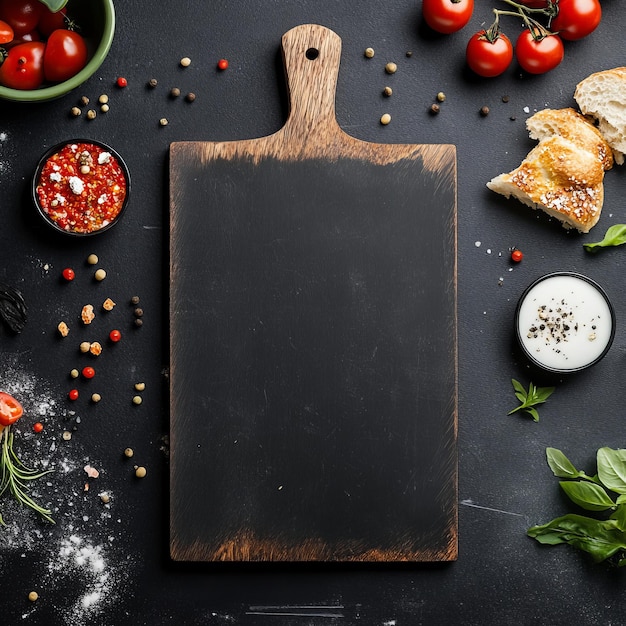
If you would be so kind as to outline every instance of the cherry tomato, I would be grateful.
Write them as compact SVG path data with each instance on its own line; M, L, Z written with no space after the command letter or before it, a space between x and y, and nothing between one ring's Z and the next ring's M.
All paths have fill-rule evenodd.
M564 53L563 43L558 35L551 34L535 39L529 29L524 29L520 34L517 40L515 48L516 57L520 66L528 73L537 74L541 74L549 71L558 66L563 59Z
M54 30L67 28L68 22L66 15L66 9L63 8L56 12L53 12L43 5L37 28L43 37L46 38L50 36Z
M429 27L438 32L446 34L450 34L456 32L465 26L469 21L472 15L474 7L474 0L423 0L422 7L422 13L425 20Z
M509 38L502 33L498 33L495 37L490 37L487 31L483 30L474 34L470 39L467 45L466 52L466 58L468 66L477 74L484 77L494 77L500 75L508 68L512 61L513 57L513 46Z
M40 41L41 37L38 31L35 30L18 37L14 37L12 41L3 45L3 49L7 50L19 44L24 43L36 41Z
M14 32L12 27L6 22L0 20L0 44L5 44L11 42L14 38Z
M0 0L0 18L11 26L16 36L20 36L34 30L37 26L43 5L39 0Z
M557 5L558 13L553 19L550 26L551 30L558 33L561 38L568 40L577 40L585 37L595 30L601 21L602 13L601 6L598 0L559 0Z
M16 399L7 393L0 391L0 426L9 426L17 421L23 414L23 407Z
M45 78L51 82L61 82L70 78L79 72L87 64L87 46L81 35L74 31L65 29L56 29L47 40L43 62Z
M546 8L548 5L548 0L518 0L519 4L524 5L530 8Z
M43 431L44 427L43 423L39 422L36 422L33 426L33 431L36 433L40 433Z
M29 90L39 88L44 80L43 63L44 51L46 47L44 42L35 42L22 43L10 49L6 58L0 67L0 84L13 89Z

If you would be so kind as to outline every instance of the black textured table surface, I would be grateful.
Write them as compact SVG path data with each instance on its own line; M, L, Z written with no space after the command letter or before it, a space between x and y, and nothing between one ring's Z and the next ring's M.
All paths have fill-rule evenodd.
M56 526L46 525L2 494L0 509L8 525L0 530L0 568L6 579L0 590L3 624L381 624L601 624L626 622L622 572L594 562L567 546L543 547L525 535L528 528L573 510L545 462L545 447L561 448L579 468L594 473L597 448L623 446L623 385L626 297L623 287L623 252L619 247L593 256L584 251L582 242L599 240L610 225L626 222L624 169L617 166L605 175L605 206L598 226L587 236L566 232L556 222L490 192L484 185L493 175L515 168L533 145L523 123L535 110L573 106L574 86L591 72L622 65L625 18L619 0L604 0L601 27L586 40L566 44L564 63L547 75L529 76L514 67L497 79L477 79L464 68L466 38L492 19L491 8L504 2L478 0L470 26L452 36L436 36L422 24L419 1L341 3L327 0L185 2L167 8L138 0L117 3L117 29L111 52L100 70L76 92L46 104L20 105L0 101L0 281L21 289L29 307L29 321L20 336L0 335L0 386L23 397L26 411L16 435L16 447L27 464L55 469L38 483L33 495L53 507ZM333 29L344 42L336 100L338 123L351 136L380 143L449 143L457 145L458 173L459 405L459 556L456 562L438 565L186 565L169 561L168 530L168 151L171 141L248 139L276 132L286 120L287 102L280 52L280 37L293 26L315 22ZM614 344L605 359L589 371L568 377L547 377L530 368L515 344L512 325L516 301L526 286L540 275L557 270L580 271L602 284L616 308L617 326ZM51 144L83 136L111 144L127 161L133 181L131 202L121 224L103 236L79 242L54 236L39 223L29 196L30 178L40 156ZM535 421L506 413L516 406L510 379L557 387ZM84 304L98 306L108 296L117 307L61 340L55 328L61 319L77 318ZM73 382L68 372L85 364L77 346L83 340L103 342L94 380ZM110 111L91 120L69 114L82 94L94 101L107 93ZM439 91L447 95L437 116L428 112ZM503 18L504 28L515 38L520 20ZM122 332L122 341L111 345L105 337L113 326ZM523 262L512 265L509 250L514 246L524 251ZM76 279L66 284L60 277L65 266L75 269ZM77 402L66 399L72 386L82 391ZM96 267L108 272L103 282L92 278ZM226 72L215 69L220 57L230 60ZM135 326L135 308L143 308L142 327ZM135 479L134 466L146 467L146 478ZM383 70L389 60L399 67L393 76ZM126 89L115 87L118 75L128 79ZM43 433L32 432L34 421L45 423ZM86 263L90 253L99 256L97 267ZM94 391L103 397L96 405L88 400ZM391 124L379 124L383 113L391 114ZM363 57L367 46L376 50L373 59ZM173 86L182 90L178 99L168 95ZM385 85L394 89L391 98L381 95ZM193 60L187 68L179 66L183 56ZM40 594L36 603L28 600L30 590ZM100 472L90 479L86 465Z

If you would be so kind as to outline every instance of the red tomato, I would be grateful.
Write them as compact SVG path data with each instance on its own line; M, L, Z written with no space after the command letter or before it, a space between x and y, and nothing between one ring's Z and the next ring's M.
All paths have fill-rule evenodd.
M66 9L64 8L56 12L52 12L45 6L43 6L38 25L38 29L42 36L45 38L49 37L54 30L67 28L68 22L66 15Z
M25 90L36 89L41 86L44 80L43 64L44 50L46 46L43 42L28 42L17 45L9 50L8 55L0 67L0 84L10 88Z
M467 45L466 52L466 58L468 66L477 74L484 77L494 77L500 75L508 68L512 61L513 57L513 45L507 36L502 33L498 33L495 37L489 37L487 31L483 30L474 34L470 39Z
M577 40L587 36L596 29L601 20L602 13L600 4L598 0L559 0L557 6L558 12L551 22L550 29L564 39L569 40Z
M0 0L0 18L11 26L16 36L25 34L34 30L37 26L43 4L37 0Z
M61 82L70 78L76 74L87 64L87 46L81 35L74 31L65 29L57 29L50 36L47 41L43 60L45 77L49 82Z
M7 50L19 44L28 42L37 41L41 40L38 30L34 30L19 37L15 37L12 41L8 43L3 45L4 49Z
M548 0L518 0L519 4L524 5L530 8L546 8L548 5Z
M7 393L0 391L0 426L9 426L17 421L23 414L23 407L16 399Z
M8 43L12 41L14 37L14 32L12 28L9 24L5 22L0 20L0 44L4 44Z
M517 40L515 48L516 57L520 66L528 73L537 74L541 74L549 71L558 66L563 59L564 55L564 50L563 43L558 35L551 34L535 39L529 29L524 29L520 34Z
M464 27L469 21L472 15L474 7L474 0L423 0L422 5L422 13L425 20L429 27L438 32L446 34L454 33Z

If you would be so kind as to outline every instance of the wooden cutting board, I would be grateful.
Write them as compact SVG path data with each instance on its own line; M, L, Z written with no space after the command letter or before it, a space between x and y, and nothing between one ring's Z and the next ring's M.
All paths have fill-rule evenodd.
M433 561L457 558L457 331L456 308L456 150L452 145L383 145L356 140L340 130L335 117L334 103L342 40L320 25L302 25L287 32L282 40L291 111L284 127L270 137L234 142L175 142L170 147L170 362L171 453L170 546L172 559L187 561Z

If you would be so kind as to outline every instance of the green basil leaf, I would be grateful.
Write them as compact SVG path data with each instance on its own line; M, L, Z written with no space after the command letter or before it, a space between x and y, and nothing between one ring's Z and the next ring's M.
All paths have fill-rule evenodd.
M611 514L610 519L615 521L617 528L622 531L626 531L626 506L619 502L620 497L618 499L618 505L616 510Z
M56 12L63 8L67 3L68 0L38 0L43 4L47 6L52 12Z
M525 411L529 413L532 417L535 422L538 422L539 420L539 415L535 408L526 408Z
M612 524L576 514L568 514L545 524L529 528L527 534L541 543L548 545L555 545L565 543L589 553L596 562L604 560L612 556L621 550L626 549L626 535Z
M555 389L555 387L537 387L533 397L536 404L543 403L551 396Z
M587 510L596 511L601 511L613 508L615 504L602 487L594 483L587 482L565 481L561 481L560 485L571 500L578 505Z
M626 494L626 450L622 449L615 450L604 446L597 451L597 466L599 479L606 488L618 494Z
M576 478L580 475L578 471L565 455L563 452L555 448L548 447L546 450L547 462L554 475L560 478Z
M616 500L616 504L618 505L621 505L626 504L626 495L622 494L621 496L620 494Z
M621 245L626 243L626 224L617 224L608 228L602 241L591 243L582 244L586 250L590 252L595 252L602 248Z
M514 388L516 391L524 396L524 400L526 397L526 392L524 388L520 382L514 379L512 379L512 384Z

